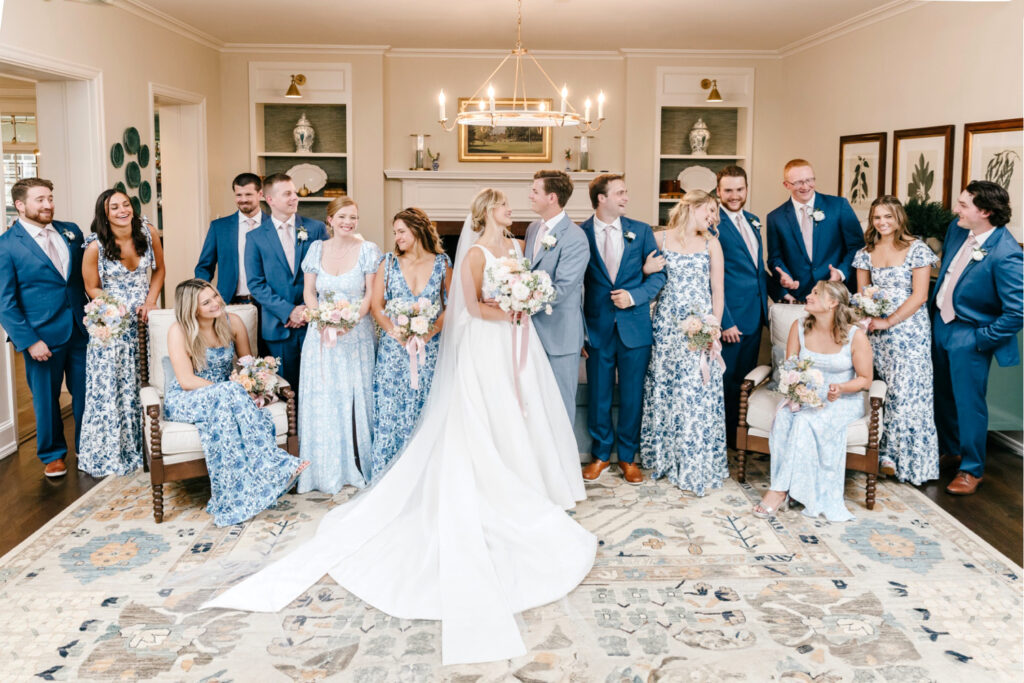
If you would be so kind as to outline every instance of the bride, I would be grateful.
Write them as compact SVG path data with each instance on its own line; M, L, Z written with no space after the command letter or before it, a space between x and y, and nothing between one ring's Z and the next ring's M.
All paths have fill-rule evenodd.
M585 497L574 434L552 372L533 327L529 325L529 351L520 376L522 411L514 387L510 315L481 300L485 266L513 251L521 256L520 244L508 235L513 215L502 192L485 188L476 196L459 240L454 279L432 391L407 446L377 483L326 514L312 540L202 606L266 612L279 611L326 575L367 603L397 618L441 620L443 664L505 660L527 652L514 614L564 597L585 578L595 560L596 538L564 513Z

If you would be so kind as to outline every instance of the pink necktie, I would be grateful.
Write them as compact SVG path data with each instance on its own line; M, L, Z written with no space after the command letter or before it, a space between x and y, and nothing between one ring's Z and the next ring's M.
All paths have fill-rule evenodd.
M975 236L972 232L968 237L965 245L960 251L946 274L945 279L943 298L940 308L940 316L945 323L949 323L956 317L953 302L953 293L959 278L970 259L974 248L978 244Z
M813 261L813 223L811 214L813 209L805 204L802 208L803 214L801 221L801 232L809 260Z
M56 230L51 227L47 227L42 231L45 237L44 246L44 251L50 259L57 271L64 277L65 275L62 262L59 254L59 250L55 240L58 240Z
M617 231L613 225L605 226L602 252L602 256L609 274L610 280L614 283L619 265L619 257L617 251L614 247L613 239L618 239Z
M752 228L748 227L742 212L737 215L736 224L746 244L752 259L756 266L758 259L758 255L757 246Z
M546 236L549 229L546 222L542 224L542 225L537 235L534 245L533 256L533 260L536 260L542 245L542 241Z
M295 252L294 237L290 222L282 225L280 229L285 237L282 244L289 267L294 273L295 267L294 261L295 259Z

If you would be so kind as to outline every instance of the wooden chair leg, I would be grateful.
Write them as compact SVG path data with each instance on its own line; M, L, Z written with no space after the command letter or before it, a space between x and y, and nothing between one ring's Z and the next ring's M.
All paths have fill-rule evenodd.
M737 449L737 481L740 483L744 483L746 479L746 465L747 455L745 450Z
M162 523L164 515L163 502L163 484L155 484L152 486L153 494L153 498L154 518L157 524Z
M877 475L873 473L867 473L866 500L866 506L869 511L874 509L876 497L876 489Z

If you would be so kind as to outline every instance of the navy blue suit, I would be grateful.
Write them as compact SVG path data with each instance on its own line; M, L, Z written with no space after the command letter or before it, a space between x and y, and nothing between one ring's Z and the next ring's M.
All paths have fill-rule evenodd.
M282 361L279 372L296 391L298 386L301 345L306 332L305 327L287 329L285 325L292 310L303 302L303 275L301 264L312 241L327 239L326 226L319 221L295 215L295 229L294 269L290 269L275 226L270 218L248 234L245 249L245 266L248 286L251 294L261 307L261 334L269 353ZM304 234L300 228L305 228L305 239L301 239Z
M622 217L620 221L624 243L616 278L612 281L597 244L593 216L581 225L589 243L590 257L584 280L584 315L587 331L586 349L588 354L586 362L589 395L588 404L588 430L593 440L591 451L594 458L607 462L614 442L620 462L633 463L638 446L642 412L643 384L653 341L649 304L665 284L666 276L662 271L645 277L642 270L647 255L658 250L652 230L648 224ZM632 296L634 305L623 310L615 306L610 296L612 290L625 289ZM612 403L617 369L619 386L619 416L617 434L612 428Z
M61 384L65 380L72 397L77 451L85 397L85 379L87 336L83 322L86 298L82 276L83 235L76 225L69 222L53 221L52 226L69 247L68 273L62 274L18 220L8 231L0 235L0 322L17 351L23 352L26 366L26 379L32 394L37 430L37 455L44 464L66 457L67 450L59 403ZM26 349L41 339L52 352L51 358L42 362L33 360ZM66 232L74 233L69 240Z
M792 201L788 200L767 215L768 270L777 300L788 293L802 302L817 282L830 278L829 264L842 272L848 287L855 289L856 281L851 265L856 252L865 245L863 230L849 202L843 197L815 193L814 208L824 214L824 218L813 226L813 255L808 255L801 232L799 219ZM800 284L799 288L792 291L782 288L778 281L777 266Z
M722 330L736 326L742 335L739 342L729 343L723 340L722 356L726 366L723 377L727 438L734 442L738 419L738 407L740 388L744 377L757 365L762 329L767 322L768 280L763 259L763 248L758 218L754 214L742 211L747 223L755 235L757 246L757 259L755 263L739 229L724 210L720 210L718 236L723 254L724 282L724 306L722 320Z
M225 303L231 303L236 293L239 276L238 247L239 211L212 221L206 236L203 248L194 272L195 277L211 282L217 273L217 289ZM261 225L271 222L270 215L261 214Z
M1018 365L1020 357L1016 336L1024 324L1024 253L1006 227L999 227L987 237L981 248L986 252L981 261L969 260L952 291L944 294L952 299L956 317L949 323L943 322L935 300L949 268L969 233L954 220L949 227L944 243L942 263L930 303L933 314L933 360L934 368L936 421L941 453L962 456L960 470L979 478L984 472L988 418L986 396L988 376L993 355L1002 367Z

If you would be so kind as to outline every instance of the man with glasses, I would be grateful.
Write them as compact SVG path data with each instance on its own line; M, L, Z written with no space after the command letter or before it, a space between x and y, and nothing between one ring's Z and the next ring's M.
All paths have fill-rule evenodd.
M767 215L768 269L775 285L773 298L789 301L803 301L819 280L844 281L853 289L856 281L852 273L851 263L857 251L865 245L862 227L846 198L816 193L814 171L808 160L794 159L785 164L783 185L790 192L791 198Z

